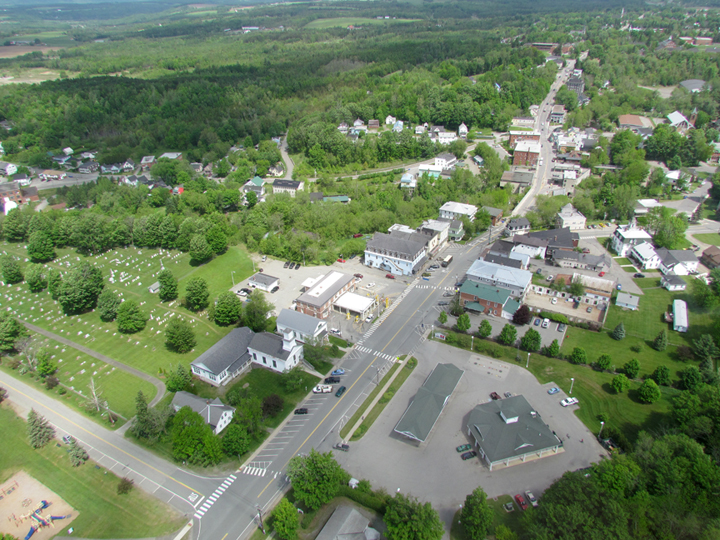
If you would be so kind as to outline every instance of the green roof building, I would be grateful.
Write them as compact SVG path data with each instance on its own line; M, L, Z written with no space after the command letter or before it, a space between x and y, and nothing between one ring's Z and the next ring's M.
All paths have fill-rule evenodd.
M512 298L510 290L479 282L468 280L463 283L460 289L460 297L461 303L466 310L475 312L504 317L510 319L520 306L520 302Z

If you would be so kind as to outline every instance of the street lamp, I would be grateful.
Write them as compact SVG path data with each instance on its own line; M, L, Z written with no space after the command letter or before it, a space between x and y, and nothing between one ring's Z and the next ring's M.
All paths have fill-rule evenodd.
M601 425L600 430L598 434L598 439L600 439L603 427L604 427L604 421L601 421L600 423Z
M571 378L571 385L570 389L569 394L572 394L572 391L574 382L574 378Z
M529 366L530 352L527 353L526 370Z
M231 271L231 280L232 278L233 287L235 286L234 279L234 272L236 271Z

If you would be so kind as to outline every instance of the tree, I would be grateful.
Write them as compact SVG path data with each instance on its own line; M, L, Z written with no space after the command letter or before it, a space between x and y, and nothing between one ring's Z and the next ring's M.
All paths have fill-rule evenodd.
M16 343L21 338L27 335L27 331L24 326L13 317L11 312L5 311L0 311L0 353L7 353L12 351L16 348Z
M117 323L119 332L128 334L137 333L145 328L148 317L141 309L136 300L126 300L117 308Z
M30 236L27 251L28 257L34 262L45 262L53 260L56 255L54 243L50 234L44 231L37 231Z
M244 427L250 436L257 437L261 430L263 417L261 400L256 396L248 393L246 389L240 389L241 394L238 396L232 396L228 392L228 400L230 404L236 406L235 419L240 425Z
M517 535L510 529L506 526L501 524L495 528L495 540L518 540Z
M18 261L16 258L11 255L2 255L0 258L0 269L2 273L3 281L7 284L15 284L23 281L24 277Z
M190 242L190 248L189 252L190 254L191 264L197 265L206 262L213 256L213 252L204 235L194 235Z
M262 407L262 411L264 416L269 416L273 417L282 412L284 405L284 401L278 394L274 394L274 393L267 396L263 399Z
M190 324L181 317L175 317L168 324L165 333L166 339L165 343L167 348L175 352L183 354L192 350L196 343L196 341L193 330Z
M248 191L245 195L245 199L248 205L248 209L250 209L254 207L257 203L258 199L257 194L253 191Z
M449 307L450 314L454 316L458 317L464 313L464 308L458 294L451 299Z
M640 362L636 359L632 359L625 363L623 367L623 371L629 379L634 379L638 377L640 370Z
M180 409L173 418L171 432L172 449L175 459L192 463L197 465L206 466L218 463L222 456L221 444L219 439L198 413L186 406Z
M209 296L209 292L207 282L202 278L190 278L186 287L185 296L185 303L190 311L199 311L204 309L208 306Z
M248 451L249 447L249 440L247 432L243 426L232 423L223 431L222 444L223 451L229 456L240 456Z
M55 436L55 431L54 429L43 416L40 415L32 408L27 419L27 430L30 446L34 449L42 448L44 446Z
M205 237L207 243L211 251L216 254L224 253L227 249L228 242L227 237L222 227L218 224L209 229Z
M44 269L40 264L32 264L27 267L26 271L25 280L28 286L29 291L35 293L41 292L43 290L47 287L47 281Z
M174 372L169 373L166 385L168 391L173 393L184 390L191 382L192 376L189 370L180 363L179 362Z
M273 305L266 300L264 294L260 291L256 289L249 295L249 299L245 306L243 321L244 325L248 327L255 332L260 332L266 330L268 316L269 312L273 309Z
M273 522L273 527L278 537L282 540L293 540L297 538L297 530L299 526L299 517L297 509L284 496L272 512Z
M150 433L150 422L147 401L142 391L138 391L136 398L136 414L132 422L131 430L137 437L144 438L148 438Z
M625 330L624 325L625 324L621 323L616 326L611 335L613 339L617 340L621 340L625 338L626 333Z
M541 337L538 331L533 328L529 328L525 334L521 339L520 347L525 351L534 352L540 350L541 344Z
M656 337L653 342L653 348L659 351L663 351L667 348L668 342L668 337L666 329L662 329Z
M78 314L95 308L97 300L104 287L104 284L101 271L96 267L90 264L86 261L81 261L79 264L72 268L60 286L57 294L58 300L66 315Z
M497 341L505 345L514 345L517 338L517 331L516 327L508 323L503 328L501 332L497 338Z
M572 282L569 287L569 291L572 296L577 297L581 297L584 295L585 291L585 287L578 281L574 282Z
M85 463L89 458L88 454L83 447L79 444L75 438L71 437L70 442L69 448L68 450L72 466L77 467Z
M461 522L467 534L471 540L483 540L485 539L494 520L494 513L487 503L487 496L481 487L479 487L466 497L461 513Z
M597 358L594 366L597 370L602 371L607 371L611 368L612 360L610 356L606 354L604 354Z
M583 348L579 347L575 347L572 352L569 359L572 364L578 365L587 363L587 356L586 352Z
M20 242L24 240L27 228L27 224L25 218L19 208L13 208L8 212L2 225L2 231L6 239L10 242Z
M670 386L671 382L670 375L670 370L667 366L661 365L656 368L652 375L653 380L659 385L664 386Z
M398 493L388 501L384 521L387 527L386 537L390 540L439 540L444 535L444 528L438 514L429 503L422 504L416 498Z
M557 338L545 349L544 354L551 358L557 358L560 352L560 348Z
M36 371L43 379L51 375L56 372L57 366L51 359L51 355L48 351L41 347L37 354L37 364Z
M117 494L120 495L127 494L133 489L134 485L134 480L130 479L126 477L121 478L117 488Z
M639 398L642 402L650 404L655 402L659 400L661 396L661 392L657 384L654 380L650 379L646 379L639 388L638 393Z
M158 292L160 300L163 302L174 300L178 298L178 281L173 274L171 270L165 269L158 274L158 281L160 285L160 288Z
M448 317L446 312L445 311L441 311L438 317L438 320L441 325L443 325L447 323Z
M653 236L653 242L658 248L677 249L680 241L684 239L688 224L685 214L675 214L675 209L662 206L651 208L646 218L646 226L648 230Z
M693 280L692 287L692 293L693 301L700 307L706 308L708 309L714 307L718 300L718 297L710 286L702 280Z
M228 291L220 294L216 301L214 319L215 323L221 326L227 326L235 324L239 321L242 311L242 303L236 294Z
M57 300L61 285L62 285L62 275L59 270L55 269L50 269L48 273L48 289L53 300Z
M96 384L92 376L88 387L89 391L85 403L87 408L96 412L99 412L108 408L107 402L104 398L102 389L98 386Z
M680 372L680 378L681 384L684 389L692 392L698 389L698 388L702 382L702 375L697 367L691 366Z
M694 352L697 358L702 361L707 359L711 362L720 355L720 351L716 345L711 335L705 334L693 341L693 346Z
M458 317L456 325L457 330L461 332L466 332L471 326L469 315L466 313L464 313Z
M492 327L487 319L483 319L480 324L477 333L478 336L485 339L491 335L492 331Z
M627 377L623 374L619 374L612 378L611 386L615 392L619 394L625 391L629 388L630 382Z
M512 321L517 325L524 325L529 323L532 319L532 315L527 305L523 304L516 311L513 315Z
M102 293L99 295L97 303L97 309L102 320L108 322L115 320L117 316L118 309L122 302L120 298L115 291L108 289L104 289Z
M307 456L295 456L290 460L287 475L290 479L297 500L304 504L311 510L316 510L334 498L341 484L347 475L336 461L330 452L320 453L312 448Z

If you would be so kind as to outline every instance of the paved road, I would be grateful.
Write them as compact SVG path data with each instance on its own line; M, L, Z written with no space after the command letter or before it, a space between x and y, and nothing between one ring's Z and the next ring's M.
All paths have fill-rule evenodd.
M286 172L283 179L291 180L292 178L294 167L294 163L287 152L288 148L287 143L287 134L282 140L280 147L281 155L286 167Z
M147 381L154 385L156 389L156 394L150 402L149 406L153 406L159 402L165 394L166 389L164 383L158 379L146 373L110 358L82 345L76 343L61 336L29 323L22 321L23 325L30 330L37 333L74 348L86 354L129 373L137 377Z

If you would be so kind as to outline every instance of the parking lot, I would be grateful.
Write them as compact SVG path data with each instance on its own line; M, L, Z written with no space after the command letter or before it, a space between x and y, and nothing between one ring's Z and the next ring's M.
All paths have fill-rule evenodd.
M535 325L534 321L539 318L535 315L529 325L517 326L518 342L530 327L539 332L541 336L541 347L549 346L556 338L561 347L566 333L558 331L558 323L550 322L548 328L542 328L541 324ZM513 324L512 321L499 317L495 317L484 315L477 315L468 312L471 322L471 327L468 333L473 333L477 330L483 319L487 319L492 327L491 337L495 337L501 333L503 327L507 324ZM448 324L453 322L450 317Z
M525 300L528 305L532 307L534 311L540 311L545 310L565 315L573 320L592 322L598 322L602 324L604 312L596 306L584 303L576 303L570 297L564 298L538 294L532 291L528 291ZM551 302L555 299L555 303Z
M413 373L361 441L350 443L350 453L335 452L336 459L356 478L369 480L375 488L383 487L391 494L399 490L433 504L447 525L467 494L480 485L490 497L532 491L537 497L565 472L587 467L606 453L572 411L579 405L563 408L559 402L568 396L563 391L549 396L546 391L555 383L542 385L525 369L429 340L418 348L415 354L419 361ZM476 458L463 462L455 450L455 446L473 442L467 435L466 423L470 411L478 404L488 400L493 390L501 395L507 392L525 396L552 430L556 431L564 443L564 451L541 459L491 471ZM452 363L466 371L425 443L418 443L394 433L394 428L418 390L439 360Z

